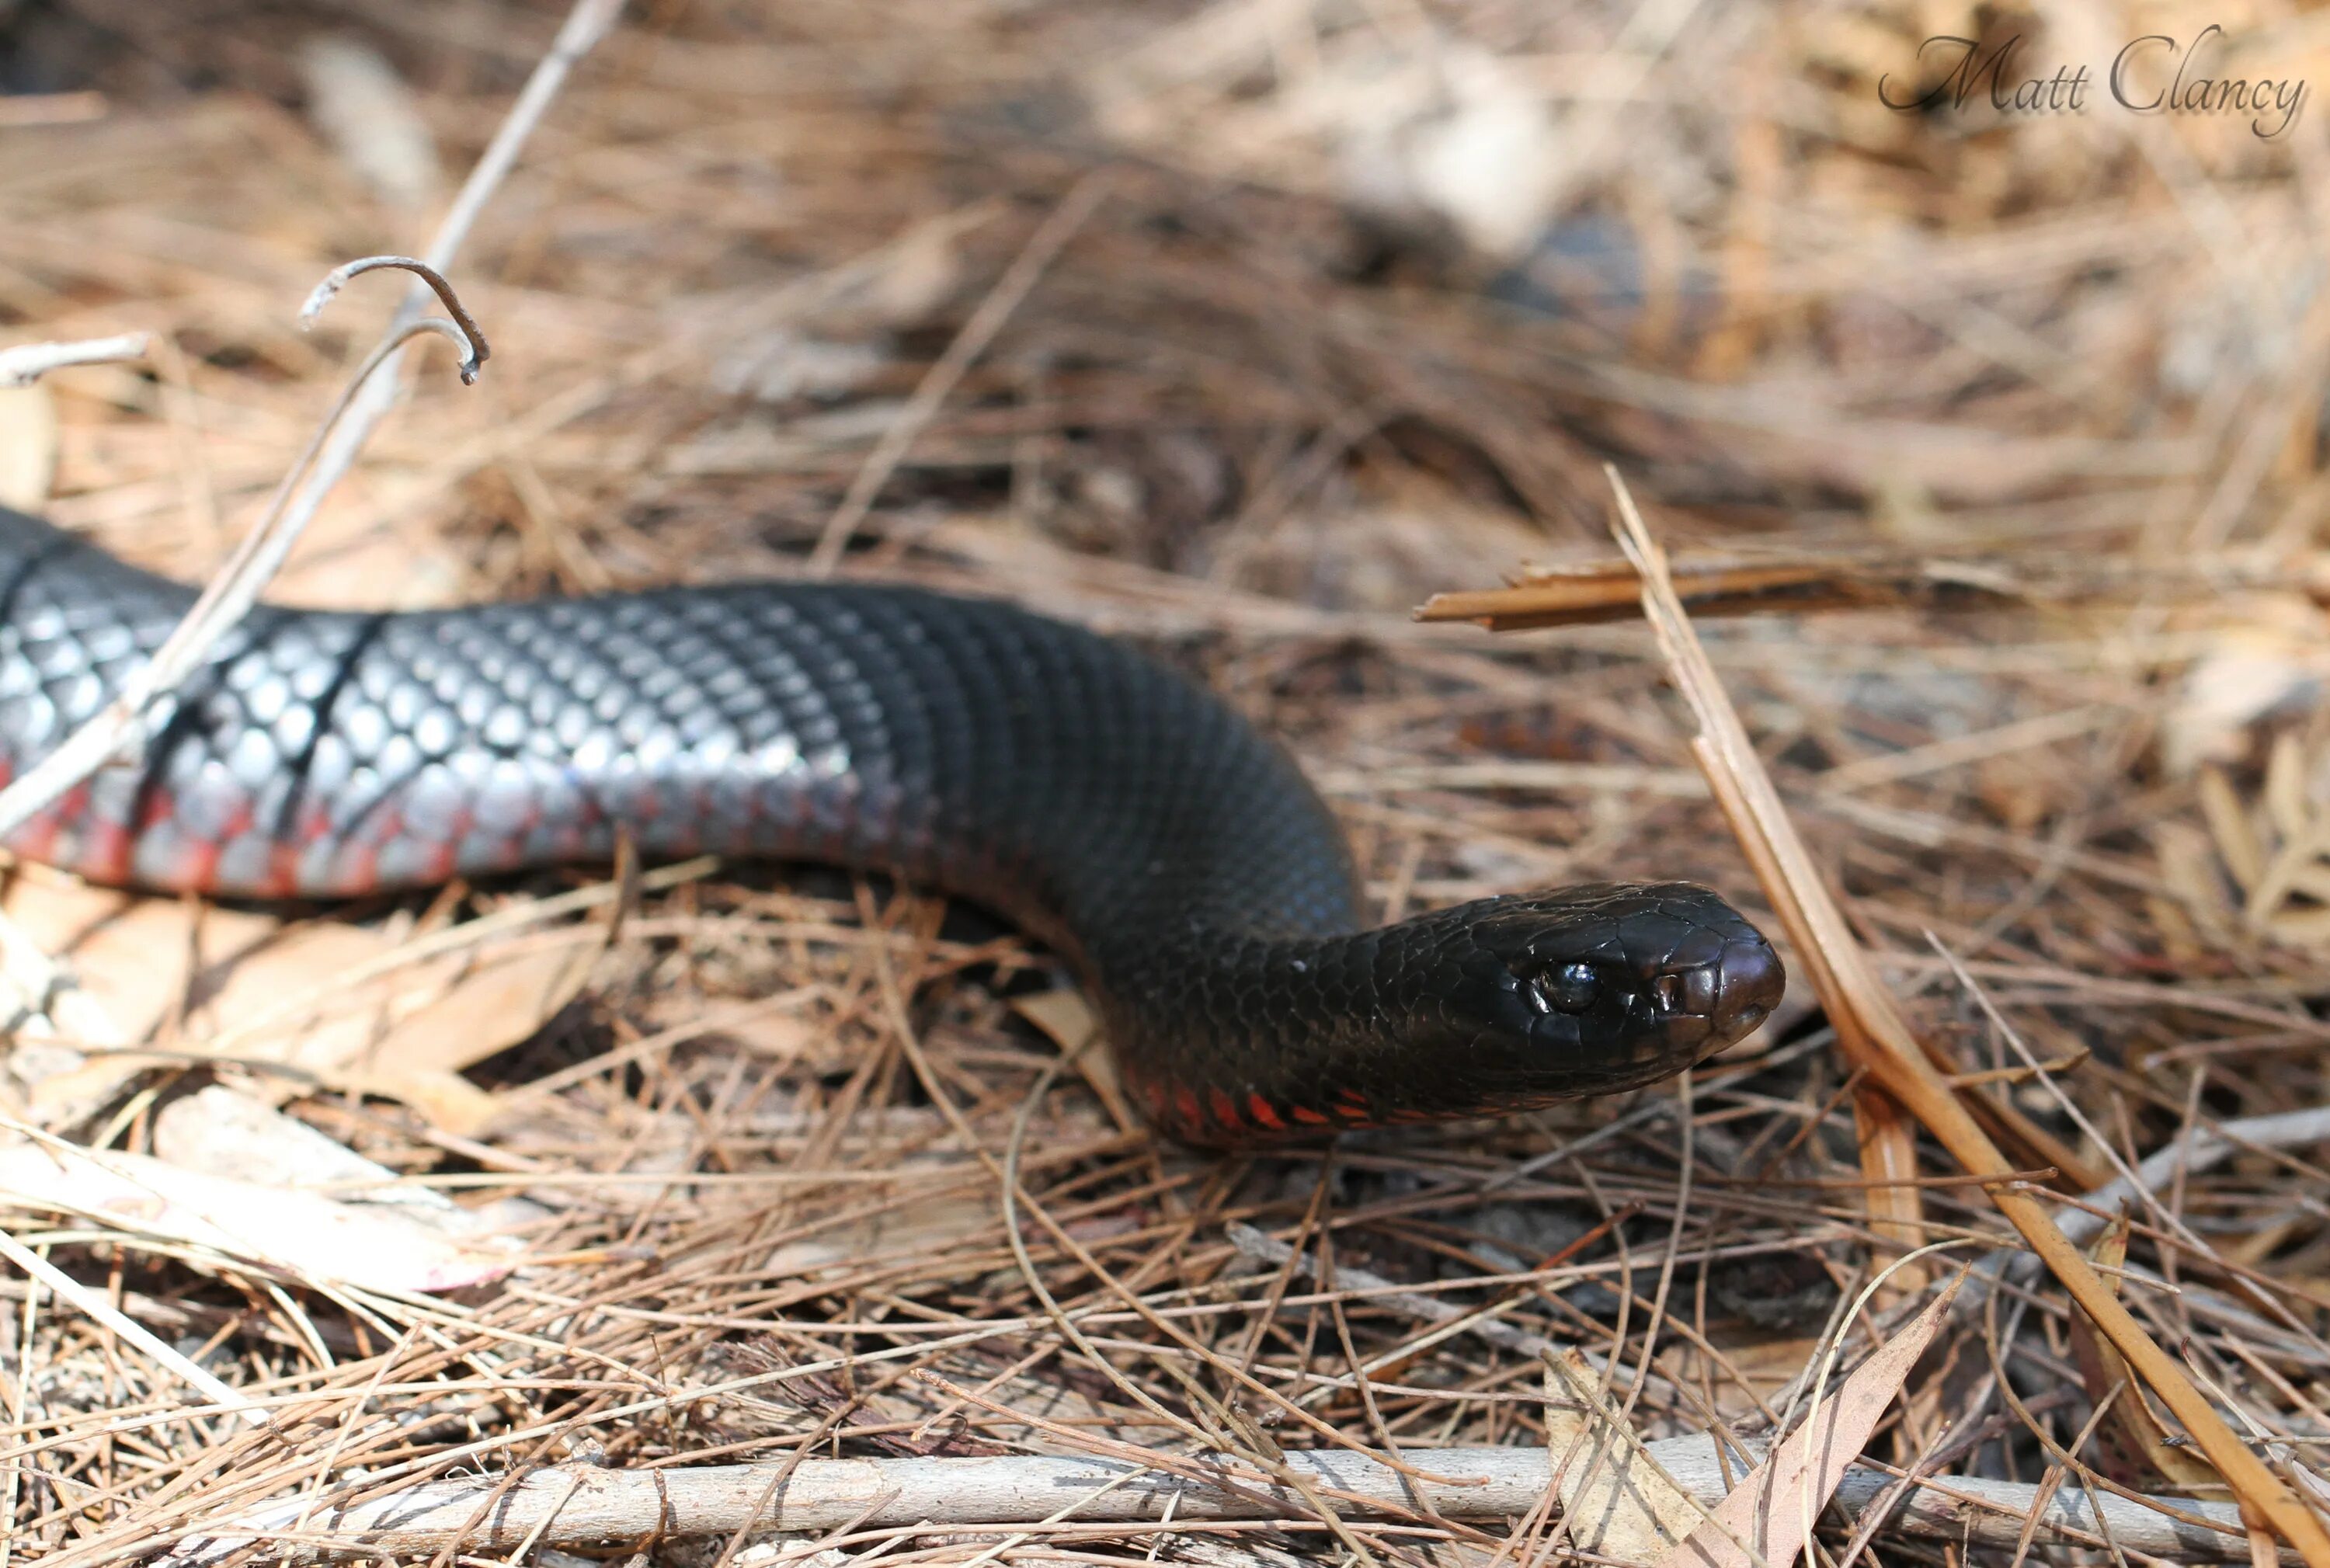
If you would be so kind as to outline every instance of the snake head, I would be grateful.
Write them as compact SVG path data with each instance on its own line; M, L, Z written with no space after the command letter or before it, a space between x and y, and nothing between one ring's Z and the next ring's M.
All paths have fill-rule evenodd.
M1778 1004L1785 982L1782 962L1761 933L1713 891L1689 883L1592 885L1466 905L1472 952L1465 960L1478 1008L1471 1053L1514 1104L1612 1091L1650 1082L1694 1064L1751 1033Z

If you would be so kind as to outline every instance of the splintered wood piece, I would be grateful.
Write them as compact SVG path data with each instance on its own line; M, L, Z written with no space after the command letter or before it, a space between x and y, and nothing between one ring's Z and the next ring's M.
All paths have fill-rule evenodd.
M1723 618L1773 612L1886 608L1965 611L2022 604L2119 601L2141 592L2151 601L2217 595L2233 589L2287 587L2287 574L2234 559L2181 563L2174 573L2116 561L2030 554L1967 556L1839 550L1751 557L1702 554L1672 560L1669 568L1677 600L1696 618ZM1622 556L1531 569L1500 589L1439 593L1415 613L1421 622L1473 621L1499 631L1632 619L1642 614L1637 578Z

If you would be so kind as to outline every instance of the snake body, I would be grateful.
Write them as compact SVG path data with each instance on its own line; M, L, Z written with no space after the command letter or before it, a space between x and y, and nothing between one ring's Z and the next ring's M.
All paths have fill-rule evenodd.
M1160 1130L1199 1145L1251 1144L1334 1129L1497 1113L1646 1083L1689 1065L1752 1029L1779 997L1780 964L1757 930L1710 891L1687 883L1602 884L1468 903L1368 930L1339 827L1288 754L1202 687L1122 644L1007 605L890 586L759 582L370 615L260 606L184 687L139 763L105 769L14 837L14 851L109 883L254 897L335 897L612 855L620 836L651 857L707 853L820 861L883 871L991 906L1063 953L1094 995L1129 1090ZM24 515L0 509L0 773L14 778L91 717L156 649L194 595Z

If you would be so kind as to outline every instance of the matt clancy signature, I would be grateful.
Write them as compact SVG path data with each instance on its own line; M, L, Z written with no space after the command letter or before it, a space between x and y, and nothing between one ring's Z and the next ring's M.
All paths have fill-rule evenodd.
M2248 115L2252 133L2262 139L2278 139L2296 123L2310 88L2298 78L2212 77L2198 73L2197 61L2202 48L2224 33L2221 25L2211 24L2195 37L2188 52L2170 34L2147 34L2130 41L2115 54L2107 74L2108 95L2123 108L2137 114ZM1885 106L1905 113L1930 109L1946 100L1953 109L1963 109L1986 77L1988 102L1998 114L2085 113L2092 83L2089 66L2059 66L2051 75L2015 76L2013 61L2023 40L2016 33L1985 52L1976 39L1953 35L1930 36L1919 46L1918 59L1923 63L1931 51L1956 60L1943 80L1914 98L1896 101L1889 75L1879 80L1878 95ZM2162 52L2177 58L2173 78L2165 87L2133 80L2134 75L2157 69Z

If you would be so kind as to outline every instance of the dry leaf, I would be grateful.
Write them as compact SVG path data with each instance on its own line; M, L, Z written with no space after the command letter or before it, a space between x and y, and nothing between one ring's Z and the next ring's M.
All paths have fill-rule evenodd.
M2252 753L2251 726L2278 708L2303 702L2330 676L2330 658L2324 655L2324 609L2295 591L2223 597L2211 606L2207 648L2187 669L2162 725L2161 750L2164 769L2174 777L2184 777L2204 764L2240 761Z
M1574 1347L1558 1358L1548 1355L1544 1377L1548 1448L1561 1485L1562 1515L1573 1547L1608 1559L1637 1563L1662 1551L1670 1551L1706 1517L1706 1509L1662 1469L1631 1428L1619 1421L1601 1391L1600 1379Z
M2190 919L2195 933L2221 937L2231 930L2237 912L2228 895L2227 883L2212 836L2194 824L2169 819L2152 824L2150 832L2162 881L2176 894L2182 912Z
M2198 779L2198 797L2219 854L2228 872L2245 893L2254 886L2263 875L2266 853L2231 782L2220 769L2203 768Z
M321 920L288 927L272 917L95 889L59 879L22 875L0 905L38 947L70 965L81 990L102 1007L124 1040L252 1062L278 1063L310 1081L438 1105L473 1100L468 1118L482 1111L483 1095L449 1091L448 1075L529 1037L577 995L605 938L601 926L566 927L398 961L398 941L385 933ZM43 1123L61 1126L109 1098L143 1066L136 1057L102 1056L32 1085L31 1110ZM482 1124L457 1114L446 1126Z
M365 1157L313 1128L264 1102L217 1083L166 1102L153 1118L152 1151L162 1161L186 1170L290 1190L310 1190L371 1182L393 1184L398 1173ZM430 1187L394 1187L383 1194L386 1200L450 1207L450 1200Z
M1421 120L1386 136L1353 99L1354 123L1345 128L1344 165L1361 196L1392 195L1394 207L1410 202L1449 223L1482 255L1509 261L1522 257L1554 213L1566 182L1565 143L1577 139L1555 122L1542 97L1506 62L1483 49L1444 45L1437 61L1445 99ZM1400 165L1394 192L1384 190L1383 166L1387 152Z
M1822 1341L1811 1336L1792 1334L1774 1340L1750 1339L1722 1344L1716 1357L1687 1338L1667 1341L1653 1359L1665 1376L1703 1390L1711 1384L1716 1392L1711 1408L1725 1422L1738 1424L1749 1422L1795 1384L1805 1365L1819 1353Z
M402 1215L465 1244L504 1252L516 1249L503 1226L540 1217L542 1211L514 1197L498 1200L484 1211L464 1207L434 1187L403 1182L398 1171L371 1161L290 1114L223 1084L213 1084L165 1104L153 1119L153 1149L156 1157L177 1167L204 1175L292 1191L315 1191L343 1204L392 1206ZM450 1077L469 1096L487 1097L462 1079ZM443 1128L453 1124L430 1106L432 1121Z
M711 1032L741 1049L773 1063L787 1066L809 1059L823 1070L823 1063L811 1054L829 1041L829 1032L819 1029L794 1013L774 1011L774 1006L791 1000L788 997L764 998L766 1006L722 1022Z
M205 1248L311 1280L376 1290L421 1292L459 1289L498 1278L513 1267L513 1259L461 1244L402 1214L187 1170L148 1157L25 1142L0 1149L0 1198L19 1206L83 1215L120 1231Z
M578 996L604 945L604 929L595 924L539 933L520 943L463 959L433 998L407 1012L363 1053L362 1063L373 1079L416 1072L460 1071L529 1037Z
M456 1136L476 1138L489 1130L504 1113L503 1101L455 1072L420 1070L353 1074L346 1085L350 1091L397 1100L419 1111L430 1125Z
M1013 1000L1013 1008L1050 1038L1084 1079L1119 1129L1129 1132L1141 1125L1124 1091L1112 1052L1088 1048L1099 1034L1099 1020L1082 993L1070 989L1057 989Z
M1919 1315L1867 1358L1811 1418L1732 1490L1687 1541L1657 1559L1657 1568L1750 1568L1753 1560L1738 1543L1753 1546L1767 1568L1785 1568L1802 1553L1814 1524L1938 1329L1966 1275L1963 1270Z

